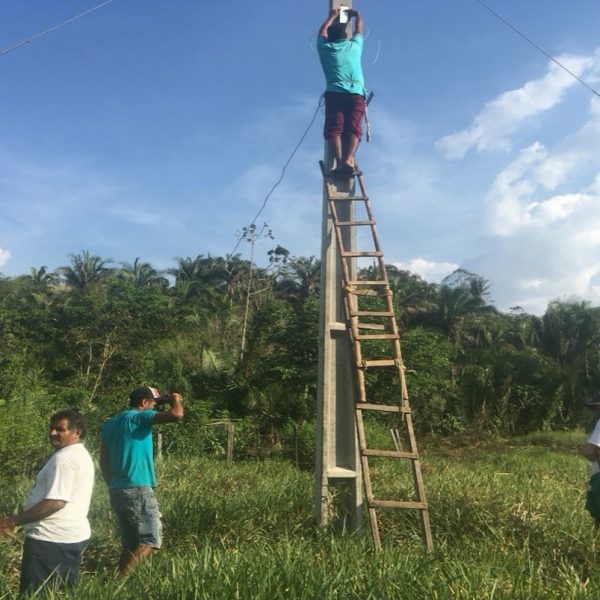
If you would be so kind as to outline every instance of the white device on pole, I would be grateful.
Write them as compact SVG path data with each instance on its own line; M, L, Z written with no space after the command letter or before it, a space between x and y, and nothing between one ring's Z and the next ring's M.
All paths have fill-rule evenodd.
M349 8L343 5L340 5L339 22L343 24L347 23L348 21L348 12Z

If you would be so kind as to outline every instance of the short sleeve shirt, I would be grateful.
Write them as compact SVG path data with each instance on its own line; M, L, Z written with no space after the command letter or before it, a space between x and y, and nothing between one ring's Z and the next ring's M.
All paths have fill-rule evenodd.
M78 543L90 538L90 525L87 517L94 484L94 466L92 458L83 444L77 443L65 447L55 452L38 474L34 486L28 496L24 505L25 511L43 500L61 500L66 502L65 506L42 520L24 524L24 535L40 540L61 543Z
M111 474L110 488L151 487L156 486L152 439L152 424L157 411L149 409L145 410L127 409L105 423L102 429L102 440L108 452Z
M344 39L330 42L324 37L318 36L317 47L326 82L326 91L352 93L364 95L365 91L361 61L363 44L363 34L356 34L350 39Z

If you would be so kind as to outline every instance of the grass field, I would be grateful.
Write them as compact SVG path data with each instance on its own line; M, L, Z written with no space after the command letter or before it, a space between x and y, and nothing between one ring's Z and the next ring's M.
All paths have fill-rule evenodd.
M374 553L366 526L364 535L321 530L312 525L313 475L277 459L229 464L219 459L191 457L166 459L159 467L159 495L165 527L165 547L123 582L116 582L114 566L119 550L104 483L97 483L91 515L93 537L84 559L84 572L78 586L60 598L95 599L111 598L284 599L439 599L452 598L495 599L600 598L600 546L597 532L583 507L588 466L577 454L577 447L584 437L582 432L543 434L508 440L429 439L420 441L426 490L430 504L435 550L427 554L422 545L418 516L410 511L391 511L382 518L383 553ZM13 539L0 539L0 598L16 598L21 541L20 533ZM12 511L22 501L31 482L25 479L0 489L0 512ZM389 485L404 485L402 474L396 478L382 467L378 476Z

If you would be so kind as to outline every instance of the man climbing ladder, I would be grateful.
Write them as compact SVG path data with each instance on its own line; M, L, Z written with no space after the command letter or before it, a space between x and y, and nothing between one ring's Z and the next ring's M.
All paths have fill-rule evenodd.
M330 143L336 164L334 173L345 174L353 174L355 166L355 156L362 134L362 123L365 113L365 90L361 62L363 43L363 22L361 14L356 10L338 8L332 10L319 29L317 45L322 68L326 79L325 106L326 110L324 136ZM347 27L345 16L355 19L353 36L348 40Z

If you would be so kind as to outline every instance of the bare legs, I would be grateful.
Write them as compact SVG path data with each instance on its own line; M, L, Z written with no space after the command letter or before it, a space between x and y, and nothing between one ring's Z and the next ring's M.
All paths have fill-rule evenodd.
M334 156L336 164L336 168L340 166L342 162L342 141L341 136L332 136L329 141L331 145L332 152Z
M130 570L136 566L150 555L154 549L153 547L141 544L136 548L133 551L123 548L119 560L119 578L123 578L127 576Z
M343 140L343 146L342 163L354 168L355 164L355 154L357 150L359 143L359 138L353 134L348 134Z
M336 164L336 169L341 170L353 170L355 165L355 156L359 143L359 138L353 134L349 134L344 136L333 136L329 139Z

